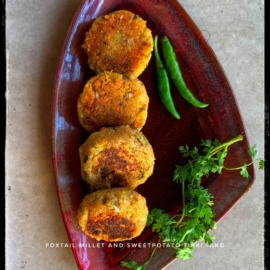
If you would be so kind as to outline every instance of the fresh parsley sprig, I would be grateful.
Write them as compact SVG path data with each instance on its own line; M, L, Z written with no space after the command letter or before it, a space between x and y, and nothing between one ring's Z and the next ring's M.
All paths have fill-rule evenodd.
M246 178L250 177L247 168L255 162L259 162L259 169L264 169L264 159L255 157L257 156L256 144L252 146L248 153L252 158L252 162L233 168L228 168L223 164L227 155L229 146L239 141L243 140L243 136L241 135L221 144L218 140L202 140L200 144L203 154L199 153L198 146L191 149L188 145L179 147L180 152L188 159L188 163L184 166L176 165L173 180L182 185L182 203L183 205L181 213L178 215L171 216L161 209L154 208L148 216L147 226L151 225L153 232L159 233L159 241L167 243L176 250L176 258L186 260L193 257L193 252L196 241L203 241L210 246L214 237L207 232L216 228L216 223L214 220L215 214L212 210L213 201L214 197L208 190L201 185L202 177L207 176L211 173L217 173L221 174L223 169L228 170L240 170L240 174ZM134 260L127 262L121 260L121 265L137 270L145 270L156 250L156 246L149 259L141 265L136 263Z

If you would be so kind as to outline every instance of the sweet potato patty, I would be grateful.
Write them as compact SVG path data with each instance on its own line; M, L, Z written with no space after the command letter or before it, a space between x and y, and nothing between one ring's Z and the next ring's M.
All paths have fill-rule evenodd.
M82 231L89 236L98 240L112 241L122 241L131 239L141 234L147 222L148 210L146 203L146 199L138 193L128 188L112 188L114 189L99 190L85 196L78 209L77 216L78 223Z
M153 39L151 31L146 25L146 21L133 13L125 10L119 10L104 16L96 18L89 30L86 34L84 43L82 46L88 56L88 66L97 73L104 71L110 71L137 77L142 73L149 63L153 49Z
M129 125L133 128L140 130L144 125L147 120L149 99L144 85L138 78L128 78L117 73L105 72L92 77L85 85L83 91L79 97L77 105L78 111L78 118L83 128L89 132L93 132L105 126L113 127L123 125Z
M102 128L98 131L91 134L83 145L79 148L79 152L81 165L81 175L84 180L98 190L116 187L128 187L132 189L145 182L149 176L151 176L153 172L155 159L152 147L142 132L131 128L128 126L120 126L115 128Z

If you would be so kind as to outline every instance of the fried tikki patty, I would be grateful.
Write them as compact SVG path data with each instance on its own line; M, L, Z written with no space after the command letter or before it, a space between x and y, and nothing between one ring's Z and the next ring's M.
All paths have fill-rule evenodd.
M128 126L120 126L115 128L102 128L98 131L91 134L83 145L80 146L79 151L81 166L81 174L83 179L92 186L98 190L116 187L128 187L132 189L143 183L152 175L154 167L155 159L153 149L146 138L143 133Z
M141 234L146 225L148 213L148 209L146 203L146 199L138 193L128 188L112 188L114 189L99 190L85 196L78 209L77 216L78 223L82 231L89 236L99 241L102 240L114 242L119 241L123 241L131 239Z
M149 63L153 49L153 39L151 31L146 25L146 21L137 15L129 11L123 10L119 10L104 16L96 18L89 30L86 34L84 43L82 47L88 56L88 66L97 73L100 73L104 71L110 71L131 76L137 77L142 73Z
M92 77L85 85L83 91L79 97L77 105L79 120L83 128L89 132L93 132L98 130L102 127L113 127L123 125L128 125L139 130L143 127L146 121L148 113L149 98L144 85L139 79L135 78L132 79L117 73L105 72Z

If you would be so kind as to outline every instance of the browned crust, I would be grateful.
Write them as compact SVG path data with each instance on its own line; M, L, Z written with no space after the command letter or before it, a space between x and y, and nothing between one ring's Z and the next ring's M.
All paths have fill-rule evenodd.
M133 238L134 233L136 230L136 224L128 219L122 216L114 211L109 211L104 215L100 215L88 221L87 226L87 232L94 237L101 237L102 234L106 235L106 241L113 241L116 239L120 239L122 240L129 239Z
M82 231L89 236L98 240L102 240L114 242L128 240L140 235L146 225L148 213L148 209L146 203L146 199L141 195L135 191L128 188L112 188L114 189L99 190L85 196L79 207L77 214L78 223Z
M146 21L133 13L125 10L119 10L98 18L94 21L90 29L86 34L85 41L82 47L88 55L88 63L91 69L99 73L103 71L111 71L137 77L141 74L148 64L153 50L153 38L150 30L146 25Z
M138 131L127 126L120 126L115 128L103 128L99 131L91 134L83 145L79 149L81 164L81 170L82 178L88 183L98 189L103 189L115 187L128 187L133 189L144 182L152 175L154 167L155 159L153 149L142 132Z
M139 130L143 127L146 121L148 113L149 98L144 85L138 78L131 79L116 73L104 72L91 78L84 87L83 91L79 97L77 106L78 108L78 118L83 128L89 132L93 132L105 126L108 127L113 127L123 125L128 125Z

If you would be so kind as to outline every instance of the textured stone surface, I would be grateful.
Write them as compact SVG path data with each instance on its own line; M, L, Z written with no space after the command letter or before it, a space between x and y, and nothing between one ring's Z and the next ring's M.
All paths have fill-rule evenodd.
M59 269L72 270L77 268L70 248L47 248L46 243L68 243L58 203L51 160L51 119L50 114L53 82L59 55L66 32L80 0L39 0L19 1L11 0L6 3L7 90L6 95L7 101L6 184L6 270L27 269ZM259 156L264 156L264 0L225 1L211 0L206 1L182 0L180 2L207 38L225 71L233 89L248 133L250 144L257 143ZM214 231L217 247L200 246L196 248L193 259L186 261L174 261L165 270L188 269L192 270L199 269L223 270L232 269L264 269L263 260L263 227L264 173L256 169L256 180L252 188L218 224L218 228Z

